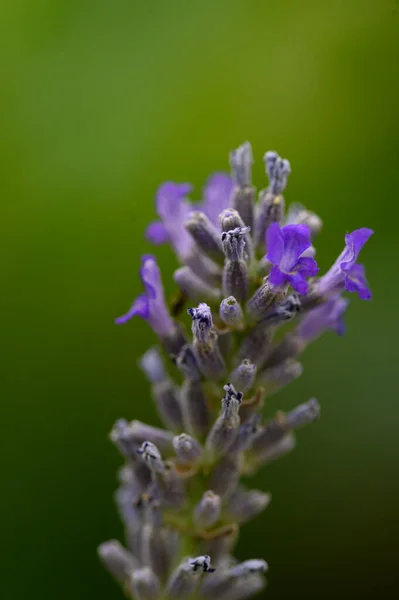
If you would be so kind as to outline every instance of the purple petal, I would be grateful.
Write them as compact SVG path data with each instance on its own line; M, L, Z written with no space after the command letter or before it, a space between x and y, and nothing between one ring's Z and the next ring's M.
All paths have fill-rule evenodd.
M360 228L346 235L345 238L346 247L340 257L340 266L341 270L346 271L350 270L355 263L362 248L374 232L368 228Z
M170 241L168 233L165 227L162 222L158 221L154 221L148 226L145 235L147 240L156 245L160 245Z
M148 321L150 325L157 334L161 336L166 336L173 329L174 325L165 302L160 270L155 259L152 255L143 255L141 261L140 276L145 286L149 309Z
M293 289L299 294L304 295L308 292L308 285L305 277L303 273L298 272L296 273L292 273L287 275L288 280Z
M148 319L149 315L149 303L146 295L144 294L137 297L130 308L129 311L120 317L115 319L115 324L123 324L130 320L133 316L139 316L144 319Z
M266 232L266 247L267 251L266 258L268 260L275 265L279 265L282 259L284 251L284 239L281 228L277 222L273 222L268 228Z
M340 294L334 294L328 301L314 309L304 316L296 331L300 338L307 342L314 340L327 329L331 329L341 336L344 332L343 316L348 305L348 301L340 296Z
M302 256L298 261L295 270L301 274L306 277L314 277L318 273L319 269L318 265L314 258L310 257L306 257Z
M227 173L217 172L210 176L207 181L204 188L203 193L204 200L200 209L204 212L213 223L215 225L219 228L219 216L222 211L230 207L230 200L233 188L233 182L231 177Z
M346 330L345 322L343 316L343 314L341 317L337 319L334 325L330 326L330 329L334 331L337 335L342 336L345 334Z
M274 266L271 270L268 279L270 284L274 287L278 287L282 286L286 283L287 279L287 275L280 270L278 266Z
M360 228L345 236L346 246L335 262L329 270L319 281L317 285L319 293L323 295L327 295L335 291L346 289L349 291L357 291L362 299L370 299L371 295L365 279L358 290L355 282L350 282L348 276L355 265L359 253L361 249L373 233L372 229L364 228ZM356 274L353 278L356 279Z
M171 318L165 303L160 271L158 266L154 257L150 255L143 255L141 261L140 276L145 288L145 293L139 296L126 314L118 318L115 322L119 324L125 323L134 316L139 316L145 319L156 333L162 337L167 336L175 326Z
M310 233L309 226L302 224L297 225L289 225L285 226L281 229L284 240L284 254L280 266L283 271L288 272L292 271L298 261L298 260L304 251L311 246Z
M145 287L148 299L153 299L157 297L163 297L163 291L160 271L154 256L150 255L142 255L141 260L141 266L139 272L142 281Z
M367 280L365 276L365 267L361 264L355 264L346 275L345 280L345 289L351 293L355 292L358 293L359 298L363 300L370 300L372 296L368 284Z
M171 182L166 182L159 187L156 196L156 207L158 215L161 219L170 240L174 248L181 258L186 257L190 252L193 246L193 241L190 235L185 228L185 224L192 209L186 198L192 189L191 185L187 183L179 184Z
M158 215L163 219L166 219L179 213L181 205L181 201L185 199L192 191L192 186L188 183L183 183L165 182L159 186L156 195L156 207Z
M328 328L333 330L339 335L343 335L345 330L343 318L345 312L349 303L347 299L340 296L340 294L336 294L338 295L333 296L327 304L329 308L329 313L327 313L328 324Z

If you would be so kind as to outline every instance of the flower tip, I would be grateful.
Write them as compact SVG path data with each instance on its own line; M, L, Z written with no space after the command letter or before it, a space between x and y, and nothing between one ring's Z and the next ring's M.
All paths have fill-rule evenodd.
M189 559L188 563L190 568L193 572L200 571L208 573L212 573L216 570L211 565L211 557L208 555L202 555L204 556L199 556L195 558Z
M372 294L370 290L368 289L361 292L359 292L359 297L361 300L370 301L372 298Z
M160 245L170 241L168 233L165 227L162 222L157 221L153 221L155 222L150 223L147 228L145 232L145 238L151 243L155 245Z
M162 196L177 200L186 196L191 193L192 189L192 185L189 183L178 183L171 181L166 181L159 185L157 192L157 197Z
M367 235L367 239L368 239L374 234L374 230L370 229L372 228L363 227L358 229L351 233L357 233L362 234L365 238Z
M141 255L141 264L142 268L147 262L151 261L155 263L157 263L157 261L156 256L155 256L152 254L145 254Z
M346 244L352 245L354 251L357 255L365 244L366 244L369 239L374 233L372 229L363 227L365 228L360 228L355 230L351 232L345 236L345 240Z
M126 316L128 315L123 315L123 316L115 318L114 320L114 324L119 325L124 324L132 317Z

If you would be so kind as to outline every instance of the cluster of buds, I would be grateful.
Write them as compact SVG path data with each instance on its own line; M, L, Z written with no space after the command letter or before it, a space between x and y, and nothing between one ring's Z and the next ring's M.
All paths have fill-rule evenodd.
M320 277L313 242L322 225L320 218L299 204L286 209L283 194L291 169L288 161L269 151L264 158L269 185L257 194L251 180L252 150L248 142L229 155L232 175L217 173L208 180L200 203L189 202L190 185L167 182L159 188L155 203L160 220L149 225L146 237L155 244L171 243L181 264L173 276L179 290L169 306L165 301L160 271L154 256L143 255L140 273L145 291L116 323L125 323L136 315L146 320L157 336L159 344L147 351L138 363L151 384L152 394L165 429L135 421L117 420L109 436L127 461L120 472L120 485L115 498L126 532L126 548L114 539L101 545L98 552L106 567L120 583L128 597L139 600L202 598L209 600L246 600L263 589L268 565L262 558L237 562L232 553L240 525L259 515L270 504L270 493L245 487L240 480L294 449L297 429L318 419L320 411L317 399L305 401L289 412L278 412L265 418L262 409L265 399L301 375L300 356L308 344L328 329L343 333L343 316L348 304L343 292L356 292L361 299L371 299L363 266L357 263L358 253L373 232L364 227L346 235L344 249L328 272Z

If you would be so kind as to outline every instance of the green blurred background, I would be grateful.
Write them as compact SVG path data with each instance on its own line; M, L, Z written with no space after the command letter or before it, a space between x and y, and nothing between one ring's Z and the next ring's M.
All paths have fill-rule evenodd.
M398 310L397 167L398 163L399 39L399 5L397 0L313 0L274 2L263 0L112 0L3 0L0 11L2 25L1 146L1 355L1 588L4 599L111 600L122 595L98 563L95 550L100 541L123 534L112 501L116 468L122 462L106 437L117 416L155 421L147 385L134 362L154 339L144 323L137 321L119 329L112 323L141 289L137 276L140 253L150 250L142 237L147 222L154 216L153 193L163 179L193 181L198 192L209 172L227 167L228 150L249 138L256 154L255 177L259 186L265 185L261 157L266 149L275 149L291 160L293 171L285 198L305 203L322 215L326 226L318 241L318 262L325 270L342 248L344 233L359 226L370 226L377 232L362 255L375 297L371 304L352 301L344 340L328 334L305 354L303 378L273 400L271 409L289 407L314 395L322 403L323 417L320 423L300 433L297 451L264 471L254 483L273 492L272 506L243 531L237 551L241 558L264 556L270 563L268 598L374 598L393 593L398 585L399 487ZM161 248L158 253L171 294L170 276L175 265L171 251Z

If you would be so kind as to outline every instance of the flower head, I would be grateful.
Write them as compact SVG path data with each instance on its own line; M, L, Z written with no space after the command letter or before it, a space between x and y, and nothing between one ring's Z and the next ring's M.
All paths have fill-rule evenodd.
M371 292L368 286L363 265L355 263L362 248L374 232L368 228L360 228L350 233L345 236L345 247L344 249L328 272L320 279L317 285L318 294L327 296L331 293L345 289L350 292L357 292L360 299L367 300L371 300Z
M128 312L115 320L115 324L123 324L135 316L139 316L147 321L155 332L162 337L167 335L173 329L174 325L166 306L160 272L159 268L154 257L150 255L143 255L141 261L140 276L145 288L145 293L138 296L133 303Z
M299 357L306 346L328 329L343 333L342 319L348 303L341 295L345 289L367 299L370 295L362 266L356 263L359 251L372 233L370 229L359 229L346 236L346 247L325 277L313 280L309 295L307 278L318 273L310 238L321 230L320 218L302 207L296 207L286 216L283 195L291 164L271 151L264 156L270 186L260 192L256 208L257 191L252 182L252 150L248 142L230 154L231 176L218 172L208 179L200 203L189 202L190 184L165 183L157 190L156 207L160 220L150 225L146 236L155 243L171 243L181 264L173 276L180 290L170 308L175 318L187 311L191 318L191 341L186 323L172 320L165 302L160 272L154 256L142 256L140 275L144 288L127 313L115 321L123 324L136 314L147 321L159 337L162 352L152 348L139 362L148 379L163 428L118 418L109 436L126 460L115 497L127 534L128 551L113 540L101 546L98 553L107 568L121 584L127 596L143 600L188 600L195 596L217 600L247 600L264 588L268 564L261 558L237 563L232 554L240 525L261 512L270 503L270 495L242 487L240 479L295 449L295 430L319 419L320 407L314 398L285 413L281 411L265 420L261 412L264 399L294 381L303 373ZM300 323L285 334L275 330L296 319ZM178 382L165 362L168 356L181 374ZM267 257L259 257L266 236ZM193 558L183 558L188 547Z
M311 257L302 255L311 246L310 233L309 228L305 225L288 225L281 228L277 223L272 223L267 230L266 235L267 253L266 258L274 265L269 276L269 283L274 287L281 287L289 283L294 290L301 294L306 294L308 290L307 277L315 276L318 271L318 267L316 261Z

